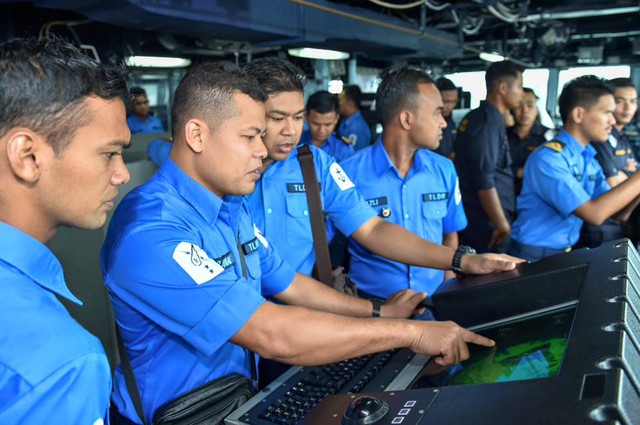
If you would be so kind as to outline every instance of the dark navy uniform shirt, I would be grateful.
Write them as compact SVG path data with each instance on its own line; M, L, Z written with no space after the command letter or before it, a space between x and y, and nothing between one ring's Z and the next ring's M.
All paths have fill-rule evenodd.
M252 357L247 350L229 341L265 301L264 297L275 295L287 289L296 273L277 253L256 227L244 198L232 196L220 198L183 172L172 160L168 159L151 180L126 196L114 214L101 255L105 283L109 289L116 317L134 372L147 422L151 423L154 411L163 404L206 383L231 373L239 373L249 377ZM135 422L140 423L129 397L122 373L119 367L115 374L114 402L121 414ZM243 276L238 240L245 257L247 278Z
M380 139L375 144L358 152L351 158L341 164L349 175L353 176L357 188L383 220L396 224L433 243L442 245L443 235L459 231L465 228L467 222L462 205L457 176L453 164L450 160L425 149L418 150L415 154L414 161L406 177L401 176L391 160ZM350 246L351 259L349 272L353 281L357 283L358 288L369 294L385 298L397 291L408 288L433 294L443 281L445 271L427 268L410 266L378 256L351 239Z
M371 131L366 121L359 110L350 117L342 120L339 127L338 133L342 136L347 137L356 151L370 145L371 141Z
M56 295L78 304L82 304L67 288L60 263L47 247L27 234L0 221L0 317L0 424L77 424L100 425L108 415L111 386L111 368L100 341L80 326L69 314Z
M457 131L455 127L455 123L451 115L447 116L449 117L444 117L447 124L446 128L443 131L443 136L439 146L439 147L433 151L445 157L450 157L453 152L454 148L454 142Z
M565 130L561 130L554 141L545 143L532 153L525 166L525 174L522 192L518 199L518 217L513 225L511 237L518 242L532 246L562 250L572 246L577 242L583 221L572 212L591 199L596 198L610 189L600 166L595 159L596 151L590 144L584 147Z
M340 162L348 158L354 154L354 148L349 142L342 139L334 134L331 134L329 137L319 148L336 159L336 161ZM310 135L309 130L307 130L302 133L300 144L313 145Z
M298 157L298 148L294 150L286 160L277 162L270 166L256 185L256 190L247 198L258 226L285 257L287 262L298 272L311 276L316 257L314 249L306 192ZM310 146L314 159L314 165L320 188L320 194L323 210L327 217L343 234L348 236L377 214L357 190L348 176L334 158L314 146ZM335 227L327 225L328 238L329 242L335 233Z
M529 135L522 139L518 136L515 126L508 128L507 132L512 160L512 167L516 189L516 193L520 192L522 183L522 179L517 177L517 170L524 167L526 161L530 154L540 145L551 139L549 135L550 130L539 123L535 121Z
M624 134L619 132L614 126L607 142L591 142L591 144L597 152L596 157L602 168L606 178L612 177L617 175L619 171L630 174L625 168L629 159L637 160L630 143Z
M514 216L515 207L514 181L511 166L511 159L505 125L504 117L494 105L487 101L483 101L478 108L468 113L460 123L454 144L456 170L460 179L460 186L464 207L470 222L474 222L473 217L485 218L489 220L480 202L477 192L485 189L496 188L504 211L508 220Z

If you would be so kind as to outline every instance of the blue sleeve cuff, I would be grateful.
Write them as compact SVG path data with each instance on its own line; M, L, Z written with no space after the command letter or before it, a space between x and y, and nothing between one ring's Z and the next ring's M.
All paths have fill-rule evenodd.
M233 284L228 290L202 319L188 333L184 335L184 339L204 353L210 355L235 335L255 312L265 300L261 295L252 288L242 279Z
M331 219L341 232L347 236L349 236L368 221L377 215L374 209L368 205L368 204L363 198L362 200L344 214L330 214Z

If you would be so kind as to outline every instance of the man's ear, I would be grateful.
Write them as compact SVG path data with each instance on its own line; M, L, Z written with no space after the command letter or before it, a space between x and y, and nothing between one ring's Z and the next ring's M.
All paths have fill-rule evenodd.
M576 106L578 107L574 107L571 111L570 114L572 121L578 124L581 124L584 118L584 115L586 111L585 108L584 108L580 106Z
M208 126L203 121L196 119L190 119L185 125L184 132L185 130L185 137L186 143L194 153L201 153L204 149L204 145L203 136L205 131L209 131Z
M47 143L42 137L27 129L12 129L6 136L6 153L10 169L17 178L28 183L36 183L40 177L42 169L42 157L44 153L42 149Z
M508 90L509 85L508 82L504 81L500 81L498 84L498 91L500 95L505 96Z
M410 111L406 110L402 110L398 116L399 121L400 125L403 130L410 130L412 126L413 122L413 115Z

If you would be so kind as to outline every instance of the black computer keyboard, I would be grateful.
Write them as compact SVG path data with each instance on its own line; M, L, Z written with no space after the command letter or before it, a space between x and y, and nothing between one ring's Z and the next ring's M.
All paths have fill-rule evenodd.
M355 393L363 391L383 391L415 354L403 349L368 355L322 366L293 368L261 392L227 419L227 424L246 424L259 425L282 424L295 424L302 420L316 405L329 395Z
M315 368L294 385L289 390L267 407L257 417L276 424L295 424L303 418L314 407L327 396L335 394L339 392L354 393L360 392L380 369L392 358L394 352L385 352L376 362L368 368L367 373L355 382L351 382L355 375L362 370L373 359L374 355L368 355Z

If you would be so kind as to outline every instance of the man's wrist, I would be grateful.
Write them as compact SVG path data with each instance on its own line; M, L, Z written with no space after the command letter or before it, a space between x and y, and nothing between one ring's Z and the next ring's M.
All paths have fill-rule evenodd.
M462 267L462 259L465 255L470 254L474 254L477 252L472 248L465 245L459 245L454 254L452 261L452 265L451 269L457 274L464 274Z
M381 317L381 314L382 302L378 300L370 300L370 301L372 305L372 317Z

